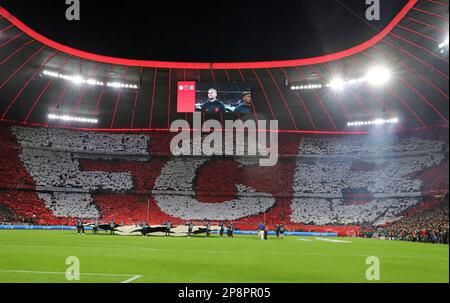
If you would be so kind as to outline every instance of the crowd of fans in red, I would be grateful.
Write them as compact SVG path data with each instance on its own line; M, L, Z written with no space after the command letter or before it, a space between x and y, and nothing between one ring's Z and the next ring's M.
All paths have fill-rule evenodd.
M435 198L423 203L421 208L416 208L412 211L404 216L401 220L381 226L370 228L363 227L360 231L359 236L369 238L382 238L390 240L399 240L417 242L440 244L449 244L449 203L448 194L441 198Z

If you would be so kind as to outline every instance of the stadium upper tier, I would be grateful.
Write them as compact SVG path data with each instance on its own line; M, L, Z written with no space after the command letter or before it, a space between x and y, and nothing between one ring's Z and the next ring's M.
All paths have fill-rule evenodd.
M121 130L168 129L174 120L181 118L191 120L192 114L177 113L177 81L216 82L243 82L253 93L253 115L258 119L278 120L280 129L288 131L339 132L368 131L369 126L349 127L347 122L399 118L399 124L386 126L400 130L440 126L448 127L448 73L448 2L410 0L388 25L367 41L343 51L318 57L284 61L232 63L188 63L129 60L109 57L83 52L51 41L31 29L0 7L0 120L32 125ZM391 73L391 79L382 86L376 86L387 79L380 74L368 73L372 68L383 66ZM236 114L205 114L202 119L215 118L221 121L239 118ZM64 121L49 119L49 115L70 115L86 120ZM365 77L367 81L357 81Z
M280 138L281 156L275 167L260 167L257 157L172 157L169 152L171 135L167 133L151 132L136 134L74 131L57 129L15 126L3 127L0 132L1 145L0 174L0 204L24 218L34 218L40 222L71 222L76 217L133 222L147 220L147 214L153 223L161 223L169 219L179 223L191 220L237 221L242 224L256 222L264 215L269 222L283 222L288 224L339 225L375 224L395 221L411 210L421 206L425 198L447 192L449 184L448 167L448 136L445 132L425 131L386 135L324 136L282 134Z

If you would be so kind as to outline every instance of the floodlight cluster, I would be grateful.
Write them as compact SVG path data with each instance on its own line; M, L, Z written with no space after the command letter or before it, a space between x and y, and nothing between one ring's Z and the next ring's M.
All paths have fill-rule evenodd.
M323 85L321 84L311 84L307 85L299 85L293 86L292 85L291 90L308 90L319 89L323 87Z
M56 120L66 122L78 122L83 123L96 124L98 123L98 119L90 118L77 117L75 116L65 115L49 114L48 117L49 120Z
M442 54L449 50L449 37L447 34L447 38L441 43L440 43L438 47L440 51L441 54L442 52Z
M361 83L367 83L373 86L380 86L386 84L391 78L391 74L390 70L382 66L375 66L368 71L364 77L355 78L349 79L345 79L340 77L336 77L326 84L317 84L299 85L295 85L291 86L291 90L311 90L320 89L325 87L330 88L337 91L342 91L348 86L349 86Z
M44 70L42 74L49 77L57 78L62 79L73 82L74 84L78 85L85 84L93 86L105 86L105 83L92 78L86 79L84 78L80 75L68 75L62 74L55 72ZM106 85L108 87L117 88L138 89L138 85L126 83L116 82L107 82Z
M106 84L108 87L119 88L123 88L138 89L138 86L133 84L129 84L118 82L110 82Z
M390 119L378 119L367 121L360 121L348 122L347 125L348 127L361 126L381 125L390 124L396 124L400 121L399 120L398 118L394 118Z

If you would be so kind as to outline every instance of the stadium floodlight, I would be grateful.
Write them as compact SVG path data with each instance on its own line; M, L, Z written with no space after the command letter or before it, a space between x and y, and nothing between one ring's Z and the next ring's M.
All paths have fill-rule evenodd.
M107 85L108 87L119 88L127 88L138 89L138 86L136 85L124 83L118 82L108 82Z
M85 83L89 85L96 86L104 86L104 83L100 81L98 81L94 79L87 79Z
M439 46L440 49L445 47L446 46L450 45L449 44L449 38L448 38L442 42Z
M367 73L365 78L368 83L374 86L380 86L386 84L391 78L391 74L390 70L385 67L381 66L376 66L378 67L371 68Z
M330 87L335 90L337 90L339 91L344 89L346 82L341 78L335 78L329 83L329 87Z
M76 84L79 85L86 82L80 75L76 75L72 76L72 77L71 81Z
M86 118L73 116L67 115L63 115L49 114L48 117L49 120L56 120L66 122L78 122L83 123L96 124L98 123L98 119L92 118Z
M330 88L337 91L342 91L348 86L355 85L367 82L373 85L379 86L384 84L391 79L391 72L387 68L383 67L375 67L370 70L364 77L346 79L338 77L333 79L327 84L315 84L295 85L291 86L291 90L315 90L320 89L325 87Z
M323 85L321 84L309 84L307 85L297 85L291 86L291 90L310 90L319 89L323 87Z
M377 119L373 121L373 124L376 125L380 125L385 124L385 120L381 119Z
M93 79L92 78L88 79L83 78L81 75L68 75L62 74L55 72L44 70L42 74L49 77L62 79L73 82L74 84L78 85L85 84L93 86L105 86L104 82ZM133 84L129 83L113 82L109 82L105 85L108 87L116 88L137 89L139 88L138 85Z
M380 118L372 120L366 121L358 121L348 122L347 125L348 127L359 126L367 126L374 125L378 126L388 124L395 124L399 123L399 119L395 117L396 118L386 119L382 119Z
M439 48L441 54L442 52L442 54L449 50L449 36L447 33L447 38L441 43L440 43L438 48Z

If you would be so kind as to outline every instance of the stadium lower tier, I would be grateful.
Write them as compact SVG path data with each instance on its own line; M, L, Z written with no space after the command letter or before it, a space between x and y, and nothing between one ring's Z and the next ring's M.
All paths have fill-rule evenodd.
M129 224L142 223L161 224L170 220L175 224L184 224L190 221L235 222L238 229L254 229L256 224L263 221L270 225L284 223L287 229L305 231L331 231L346 235L356 233L361 225L373 226L397 221L404 217L413 216L431 203L430 199L439 199L448 192L448 137L425 131L419 133L355 136L279 136L280 156L276 165L269 167L260 166L258 157L227 157L223 156L177 157L168 155L171 134L149 133L139 135L98 133L12 126L0 128L1 145L0 172L0 221L14 221L44 224L74 224L76 217L88 220L98 218L106 223L114 219L117 223Z
M0 221L4 223L23 223L41 225L69 225L74 226L78 217L83 217L85 222L92 221L97 218L103 223L108 224L113 220L120 225L137 225L147 222L154 224L164 224L169 221L176 225L186 225L189 221L197 225L205 225L208 220L184 220L178 217L169 215L161 210L154 197L139 195L93 195L89 204L84 204L85 208L81 208L83 197L78 194L64 194L71 195L72 201L77 203L64 205L68 213L63 214L56 212L56 203L50 204L40 196L44 195L57 195L62 193L43 194L28 191L16 190L14 191L0 191ZM334 232L341 236L365 235L366 231L361 229L361 225L371 225L371 222L343 225L338 222L332 222L328 225L319 225L312 221L308 224L294 221L292 217L292 209L289 199L283 199L276 203L270 210L237 220L221 220L211 221L215 224L223 223L228 224L233 222L238 230L255 230L259 222L266 222L269 228L274 229L277 224L284 224L287 231L314 232ZM445 203L448 210L448 200L444 202L443 198L423 198L413 207L403 214L405 216L391 225L394 226L406 220L416 220L413 218L420 218L431 209L442 208ZM389 203L399 203L393 199L389 199ZM448 228L448 218L443 226ZM94 213L89 213L86 209L94 210ZM391 226L389 223L382 226Z

